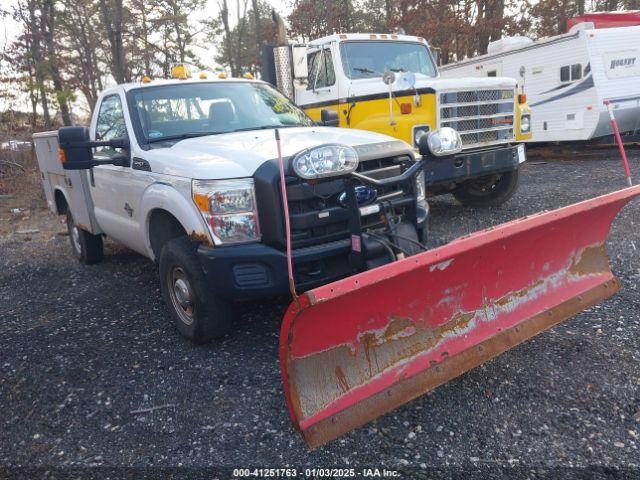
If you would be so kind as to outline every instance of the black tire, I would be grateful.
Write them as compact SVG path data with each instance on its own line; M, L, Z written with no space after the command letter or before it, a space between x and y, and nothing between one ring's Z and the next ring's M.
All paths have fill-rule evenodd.
M502 174L479 178L465 183L452 192L455 198L464 205L480 207L497 206L501 205L510 199L515 193L519 184L519 170L516 169Z
M72 249L75 256L81 263L89 265L98 263L102 261L104 256L103 240L101 235L94 235L82 229L77 226L70 211L68 209L66 223Z
M206 279L196 254L197 245L193 243L186 237L180 237L168 241L162 248L159 263L160 284L163 298L170 310L175 326L184 337L198 344L206 343L223 336L229 331L232 320L232 310L229 302L216 297L212 291Z

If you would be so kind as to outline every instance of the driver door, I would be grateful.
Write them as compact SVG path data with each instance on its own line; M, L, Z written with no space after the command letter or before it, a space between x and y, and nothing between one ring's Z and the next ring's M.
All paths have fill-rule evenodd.
M315 49L310 49L307 55L308 69L308 76L306 90L297 90L297 102L300 107L304 109L311 118L316 121L320 120L320 113L323 108L332 108L337 111L338 109L339 87L336 78L334 60L334 56L332 55L331 44L327 44Z
M144 252L144 240L140 232L141 220L138 216L142 194L149 183L145 173L128 167L109 165L99 165L89 171L89 181L96 219L102 230L110 237L125 244L138 251ZM124 100L119 93L103 97L91 132L94 140L107 140L124 136L132 137L132 130L125 117ZM97 147L94 153L95 160L104 160L119 154L129 154L129 152L109 147Z

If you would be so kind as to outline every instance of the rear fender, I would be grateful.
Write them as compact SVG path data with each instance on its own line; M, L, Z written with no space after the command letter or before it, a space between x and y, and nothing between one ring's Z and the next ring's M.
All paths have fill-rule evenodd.
M64 188L56 187L53 189L56 214L61 215L65 213L61 208L61 207L58 203L57 197L59 192L63 197L66 203L67 209L70 210L71 206L70 198Z

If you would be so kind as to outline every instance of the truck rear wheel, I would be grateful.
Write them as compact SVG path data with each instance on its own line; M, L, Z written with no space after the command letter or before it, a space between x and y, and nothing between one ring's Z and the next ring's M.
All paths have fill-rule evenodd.
M519 184L519 172L517 169L512 171L480 178L464 183L453 192L454 197L463 205L484 207L487 206L497 206L501 205L510 199L515 193Z
M160 256L159 265L161 289L164 300L171 310L174 323L181 334L188 339L196 343L206 343L223 336L227 333L231 324L232 312L229 303L215 296L207 282L197 257L196 252L197 246L184 236L169 241L163 246Z
M81 263L88 264L95 264L101 262L103 258L103 243L101 235L94 235L78 227L72 215L70 210L68 210L66 219L68 232L72 249L76 257Z

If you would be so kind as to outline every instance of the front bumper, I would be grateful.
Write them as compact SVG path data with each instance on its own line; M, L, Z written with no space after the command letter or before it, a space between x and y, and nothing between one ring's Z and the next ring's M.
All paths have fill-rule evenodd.
M289 294L289 290L286 257L285 253L274 248L261 243L238 245L212 248L200 245L197 252L205 275L210 286L215 295L229 299L263 298ZM346 239L343 243L334 242L330 244L313 247L313 251L297 252L294 256L294 263L304 260L311 261L325 259L336 256L343 256L346 260L350 245ZM308 285L308 289L316 285Z
M486 150L466 152L454 156L442 157L434 157L425 161L425 181L427 187L450 183L459 183L471 179L514 170L526 160L526 152L524 144L487 148Z
M213 293L223 298L237 300L263 298L290 295L285 252L263 243L254 243L241 245L210 247L199 245L197 252L202 268ZM352 241L348 238L319 245L295 249L292 253L296 288L299 293L353 274L349 259ZM417 227L420 231L426 227L428 212L419 207Z

